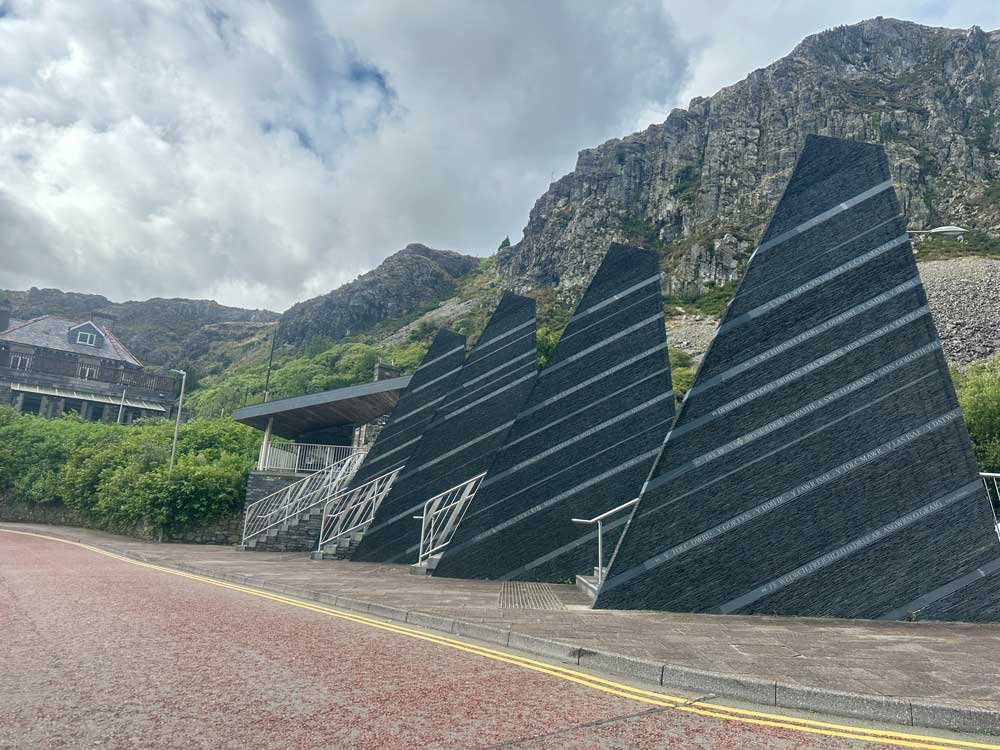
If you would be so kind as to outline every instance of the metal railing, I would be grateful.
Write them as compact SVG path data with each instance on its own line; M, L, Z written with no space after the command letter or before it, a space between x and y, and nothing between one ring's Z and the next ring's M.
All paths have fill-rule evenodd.
M145 390L174 393L177 383L176 379L170 376L146 372L142 369L90 364L74 356L51 356L36 352L28 355L7 351L0 351L0 369L10 370L19 374L38 374L93 381L115 385L123 385Z
M998 513L1000 513L1000 473L981 472L980 475L986 490L987 495L993 512L993 518L998 537L1000 540L1000 520L998 520Z
M424 564L430 558L441 551L449 544L462 520L471 500L478 490L487 472L484 472L428 500L424 505L422 515L413 517L421 522L421 531L418 564Z
M322 528L317 548L319 552L326 545L339 542L343 538L370 525L381 502L388 493L398 475L404 467L400 466L392 471L378 476L354 488L344 489L330 497L324 506Z
M591 519L582 519L574 518L570 520L574 523L584 525L590 525L597 524L597 543L598 547L596 572L597 574L597 585L600 586L604 579L606 572L604 565L603 542L603 524L606 519L624 510L632 507L638 503L640 498L636 497L629 501L607 511Z
M263 455L259 464L259 470L279 470L300 473L312 473L345 459L360 451L352 446L329 445L296 443L268 443L262 446Z
M322 503L344 486L351 479L365 457L365 452L357 451L296 482L285 487L247 506L244 521L243 537L242 541L244 545L251 539Z

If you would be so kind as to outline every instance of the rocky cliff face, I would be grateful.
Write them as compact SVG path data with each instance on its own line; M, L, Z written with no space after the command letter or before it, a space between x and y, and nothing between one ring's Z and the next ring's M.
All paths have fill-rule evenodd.
M327 294L295 305L282 315L280 337L283 342L302 343L316 336L324 336L334 340L363 331L387 319L410 315L454 293L458 281L478 267L480 259L453 252L432 249L420 244L411 244L388 258L378 267L355 280Z
M532 209L522 242L500 252L497 266L505 287L521 291L543 286L580 287L587 282L611 241L628 241L661 251L666 288L676 294L696 294L708 285L735 282L783 188L806 134L813 133L880 142L886 147L900 200L914 227L951 223L1000 233L1000 31L941 29L881 18L808 36L790 55L707 98L695 98L686 109L674 110L663 124L580 153L575 170L551 185Z

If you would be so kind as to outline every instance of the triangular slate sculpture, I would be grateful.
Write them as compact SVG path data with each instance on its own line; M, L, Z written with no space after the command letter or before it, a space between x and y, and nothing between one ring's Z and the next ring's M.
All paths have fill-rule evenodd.
M426 501L488 469L494 453L502 445L516 414L530 391L537 372L535 300L505 293L482 334L463 365L452 388L401 474L378 509L372 522L351 560L408 563L416 562L418 555L421 524L412 517L420 513Z
M674 416L658 262L656 254L624 245L612 245L568 324L547 367L541 370L531 393L456 532L438 564L434 575L471 578L561 581L587 571L596 563L596 527L572 524L572 517L590 518L636 497L648 474ZM606 524L604 541L610 551L622 531L627 513Z
M782 198L713 341L617 549L595 605L602 608L901 619L905 617L992 620L1000 616L1000 549L991 513L918 273L881 146L810 136Z
M410 456L416 449L424 432L431 423L438 409L448 396L464 362L466 338L462 335L443 328L436 335L423 359L400 398L359 469L350 483L350 487L356 487L406 464Z

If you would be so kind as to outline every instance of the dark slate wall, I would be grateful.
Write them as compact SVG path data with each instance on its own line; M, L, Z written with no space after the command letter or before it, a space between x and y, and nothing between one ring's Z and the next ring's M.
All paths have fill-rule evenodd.
M917 271L881 146L810 136L772 220L699 371L616 554L597 601L599 607L854 617L937 617L994 620L1000 613L993 580L945 597L955 582L1000 558L992 517Z
M534 300L506 293L466 361L437 415L412 453L407 465L380 506L372 523L351 559L358 560L392 562L416 562L421 526L413 517L421 512L424 503L432 497L474 477L488 468L495 452L503 443L514 418L531 389L537 370L535 307Z
M441 405L451 391L465 360L465 336L443 328L437 334L407 387L351 483L352 488L360 485L406 464Z
M564 581L596 565L596 528L572 524L572 517L590 518L637 496L674 417L657 256L651 252L613 244L564 332L549 365L541 371L533 389L455 535L434 575L473 578ZM612 550L628 515L613 519L605 533L606 550Z

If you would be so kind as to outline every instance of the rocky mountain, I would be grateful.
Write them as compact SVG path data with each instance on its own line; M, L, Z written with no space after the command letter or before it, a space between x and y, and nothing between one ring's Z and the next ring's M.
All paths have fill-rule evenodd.
M497 265L504 287L524 291L542 286L579 287L586 283L611 241L630 241L662 252L665 288L676 295L695 295L712 285L735 282L788 178L806 133L815 133L884 143L899 196L914 227L951 223L1000 234L1000 31L936 29L904 21L879 18L809 36L787 56L709 97L693 99L687 109L675 109L662 125L580 152L575 170L552 184L533 206L522 241L499 252Z
M456 291L458 282L479 267L480 259L455 252L431 249L421 244L411 244L386 259L375 269L327 294L296 304L282 315L280 338L285 343L303 343L314 337L321 336L334 340L364 331L388 319L410 316L423 311Z
M12 291L4 293L12 305L12 316L21 320L47 314L83 319L95 312L110 316L112 330L145 365L162 367L183 365L204 371L216 368L235 356L234 351L248 347L259 348L280 315L266 310L251 310L224 306L209 300L171 299L156 298L144 301L112 302L103 296L48 289L33 288L27 291Z

